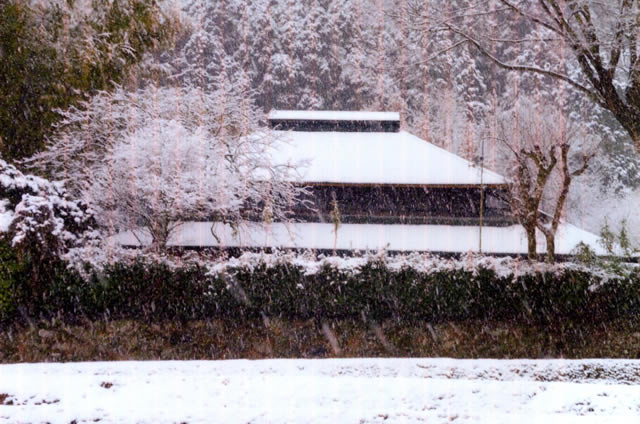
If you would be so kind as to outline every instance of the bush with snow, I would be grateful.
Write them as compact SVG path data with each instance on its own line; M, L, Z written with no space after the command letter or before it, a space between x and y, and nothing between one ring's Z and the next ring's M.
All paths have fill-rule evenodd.
M2 257L0 291L0 317L8 308L7 304L19 298L30 303L41 301L47 285L55 276L56 268L61 266L62 257L72 250L98 238L92 209L85 203L71 198L60 182L54 182L32 175L25 175L13 166L0 159L0 238Z
M39 249L42 255L62 255L72 248L80 246L97 236L93 211L85 202L71 199L61 182L51 182L43 178L32 175L25 175L12 165L0 159L0 230L16 249Z
M103 263L100 268L90 269L82 280L74 273L61 274L60 280L46 289L47 303L38 310L40 315L74 321L82 317L90 319L132 319L158 321L275 317L294 320L366 319L378 322L390 319L407 322L423 321L434 322L477 320L506 321L523 324L581 323L633 319L640 311L640 274L637 270L617 276L573 264L556 264L532 263L511 258L480 257L472 255L457 259L418 254L390 256L383 252L356 257L316 256L310 252L303 254L287 253L247 253L236 259L196 259L179 264L171 261L159 261L155 255L139 256L120 262Z

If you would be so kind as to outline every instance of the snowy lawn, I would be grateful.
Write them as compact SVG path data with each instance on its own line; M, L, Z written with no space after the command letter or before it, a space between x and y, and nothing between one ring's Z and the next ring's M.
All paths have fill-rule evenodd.
M463 360L441 359L330 359L316 360L117 362L0 365L0 423L38 422L65 423L75 422L218 423L364 423L392 422L419 423L636 423L640 422L640 361L606 360Z

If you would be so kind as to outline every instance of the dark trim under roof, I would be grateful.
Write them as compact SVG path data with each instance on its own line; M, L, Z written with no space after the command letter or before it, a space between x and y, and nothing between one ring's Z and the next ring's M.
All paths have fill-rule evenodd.
M387 187L410 188L480 188L482 187L486 189L495 188L503 189L508 187L508 183L500 184L427 184L385 183L354 183L332 182L303 182L296 185L305 186L327 186L350 187Z
M393 120L307 120L285 119L268 119L270 129L285 131L326 132L400 132L400 122Z

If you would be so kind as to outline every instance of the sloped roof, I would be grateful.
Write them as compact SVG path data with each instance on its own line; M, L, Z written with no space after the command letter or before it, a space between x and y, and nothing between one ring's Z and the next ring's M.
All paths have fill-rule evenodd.
M275 143L272 157L275 163L306 163L298 168L302 183L385 184L427 185L479 185L481 181L485 184L506 184L504 177L492 171L475 166L471 162L404 131L383 133L274 131L275 137L279 142Z
M321 121L400 121L400 116L398 112L378 112L356 111L312 111L290 110L272 110L268 115L268 120L298 120Z
M479 252L479 226L359 224L343 224L339 227L337 237L333 223L275 223L268 226L261 224L248 224L237 229L221 223L203 222L186 222L170 238L169 245L196 247L212 247L217 246L257 248L270 247L331 250L335 248L342 250L371 250L386 249L392 251L427 251L445 253L454 253ZM483 253L502 254L527 254L527 238L522 225L514 225L503 227L482 227L482 249ZM607 251L601 245L598 236L568 223L561 223L557 233L555 245L556 254L568 255L581 242L587 244L599 255L606 255ZM138 240L128 231L115 236L116 241L124 245L139 246ZM546 253L546 241L539 231L537 235L536 251L541 254ZM150 243L149 236L142 235L141 239L145 245ZM213 236L211 232L212 225L217 237Z

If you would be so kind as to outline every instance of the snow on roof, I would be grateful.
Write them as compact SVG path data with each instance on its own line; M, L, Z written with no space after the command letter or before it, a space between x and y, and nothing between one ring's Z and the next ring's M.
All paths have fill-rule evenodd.
M479 185L482 179L484 184L506 184L505 179L500 175L486 169L481 173L481 168L458 156L404 131L388 133L274 131L277 140L282 142L275 143L272 156L275 163L305 164L299 166L300 182L311 183L380 184L451 185Z
M400 121L400 116L398 112L378 112L356 111L311 111L289 110L272 110L268 116L268 120L301 120L324 121Z
M405 252L414 251L446 253L479 252L479 226L415 225L353 224L343 224L339 227L336 240L333 223L295 223L291 224L275 223L268 226L259 224L248 224L237 231L228 225L208 222L187 222L181 226L169 241L169 245L193 247L220 247L262 248L267 247L334 250L334 243L337 250L377 250L382 249ZM527 254L527 239L523 227L518 225L503 227L482 227L482 252L493 254ZM599 256L607 254L596 235L569 224L562 223L558 229L555 248L557 254L569 254L581 242L588 244ZM139 243L130 231L116 235L116 241L123 245L139 247ZM538 232L536 249L539 254L546 253L546 244L543 235ZM140 237L146 244L150 242L149 237ZM211 234L212 225L218 239Z

